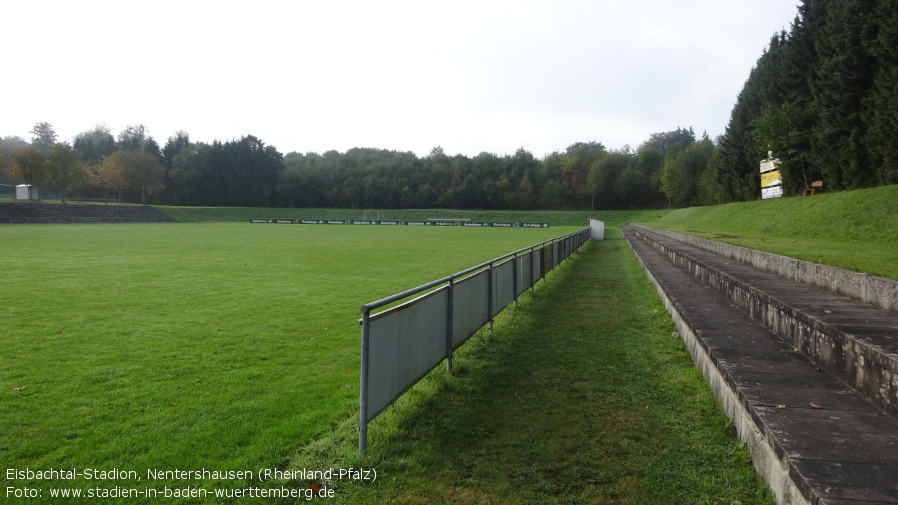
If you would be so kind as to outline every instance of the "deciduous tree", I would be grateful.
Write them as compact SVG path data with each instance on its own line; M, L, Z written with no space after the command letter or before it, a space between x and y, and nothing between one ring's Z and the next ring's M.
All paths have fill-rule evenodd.
M34 147L29 147L15 152L12 156L10 171L10 176L13 181L18 182L24 182L29 188L29 199L33 188L47 181L48 173L46 155Z
M52 125L47 122L40 122L35 124L33 129L29 132L33 134L32 143L31 141L32 146L42 152L48 152L57 141L57 135Z
M115 139L111 133L110 128L103 124L97 124L90 130L79 133L75 138L73 147L82 153L82 161L88 165L94 165L98 164L106 157L113 153L116 149Z
M149 135L149 131L147 127L142 124L136 125L128 125L118 134L117 139L116 146L119 150L144 152Z
M682 206L695 205L699 180L702 174L706 170L709 161L714 153L715 147L711 141L707 139L691 145L685 149L669 153L666 158L662 176L662 190L675 205Z
M126 159L127 155L125 151L116 151L103 160L98 167L97 174L98 182L101 187L112 191L117 195L116 200L121 202L121 193L127 186L127 180L125 174Z
M58 143L52 147L47 157L48 181L58 188L61 200L64 204L66 191L85 187L88 183L89 177L85 167L81 160L83 154L66 143Z

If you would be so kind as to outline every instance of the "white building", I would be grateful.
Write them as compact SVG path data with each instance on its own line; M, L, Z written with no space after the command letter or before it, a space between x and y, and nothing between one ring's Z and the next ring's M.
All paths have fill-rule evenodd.
M21 184L16 186L16 200L39 200L39 189L33 186L29 186L25 184Z

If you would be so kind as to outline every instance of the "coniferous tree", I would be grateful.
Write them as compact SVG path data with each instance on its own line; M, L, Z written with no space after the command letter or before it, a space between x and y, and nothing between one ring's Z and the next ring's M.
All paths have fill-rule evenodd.
M815 43L818 59L816 72L811 82L816 122L812 142L815 163L819 166L828 188L846 189L870 186L874 181L865 144L866 128L863 118L862 101L871 89L873 81L873 61L864 48L869 46L872 35L870 17L874 0L829 0L825 19Z
M898 104L898 0L879 0L873 12L872 34L868 41L867 51L873 59L873 75L870 93L862 100L866 130L865 143L868 149L870 162L874 168L876 183L883 185L898 183Z

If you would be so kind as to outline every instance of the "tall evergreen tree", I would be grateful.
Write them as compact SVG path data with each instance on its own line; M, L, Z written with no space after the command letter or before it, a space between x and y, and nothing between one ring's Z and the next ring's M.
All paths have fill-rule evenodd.
M814 110L817 121L812 138L815 162L819 167L829 188L858 188L872 185L875 179L870 168L870 160L866 150L866 126L864 121L862 102L873 86L874 62L864 48L869 47L874 34L870 18L876 0L829 0L825 19L815 43L818 59L817 70L811 82L811 89L814 96Z
M871 31L871 36L868 40L867 51L873 59L873 78L871 91L862 101L866 131L865 143L868 149L870 162L874 168L876 182L882 185L898 183L898 104L898 0L880 0L873 11Z

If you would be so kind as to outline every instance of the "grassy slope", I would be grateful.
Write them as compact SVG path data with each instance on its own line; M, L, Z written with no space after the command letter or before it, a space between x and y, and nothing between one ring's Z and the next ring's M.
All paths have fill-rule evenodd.
M831 265L898 280L898 185L879 188L824 194L811 197L796 197L676 210L656 219L643 221L650 225L815 262Z

